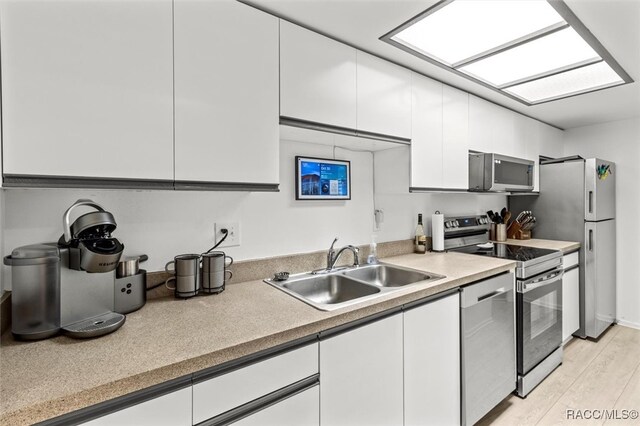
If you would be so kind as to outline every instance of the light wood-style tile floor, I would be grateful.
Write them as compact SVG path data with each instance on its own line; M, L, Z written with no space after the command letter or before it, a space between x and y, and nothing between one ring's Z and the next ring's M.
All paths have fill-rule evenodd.
M524 399L513 395L503 401L482 419L477 425L482 426L547 425L566 424L589 425L605 425L629 424L640 425L640 418L622 420L625 410L629 410L629 415L633 414L630 410L640 411L640 330L616 325L609 328L601 338L596 342L574 338L564 348L563 363ZM617 410L618 419L594 418L579 418L580 413L585 417L597 416L599 414L576 410L610 410L609 415L615 415Z

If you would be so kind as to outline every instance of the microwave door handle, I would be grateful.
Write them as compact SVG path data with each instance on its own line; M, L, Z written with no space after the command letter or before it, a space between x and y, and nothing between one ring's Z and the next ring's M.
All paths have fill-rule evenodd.
M547 286L553 284L562 279L564 272L563 270L556 270L546 275L541 279L534 279L522 282L517 282L518 292L521 293L526 293L542 287Z

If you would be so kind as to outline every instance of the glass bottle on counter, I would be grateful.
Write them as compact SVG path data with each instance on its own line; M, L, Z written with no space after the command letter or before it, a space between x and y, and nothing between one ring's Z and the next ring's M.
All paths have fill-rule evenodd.
M415 231L414 248L414 252L423 254L426 253L426 236L423 225L422 220L422 214L418 214L418 223Z

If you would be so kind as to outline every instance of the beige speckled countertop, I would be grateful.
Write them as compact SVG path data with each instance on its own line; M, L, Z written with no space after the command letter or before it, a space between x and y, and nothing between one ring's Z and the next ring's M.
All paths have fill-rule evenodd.
M509 239L504 243L508 244L531 247L554 250L558 250L564 253L572 252L580 248L580 243L576 242L559 241L555 240L536 239L524 240L513 239Z
M0 424L31 424L114 398L303 337L453 288L461 286L514 268L515 262L457 253L428 253L424 255L411 254L387 258L385 262L445 275L445 279L430 283L413 285L373 300L331 312L320 311L258 280L229 285L221 295L203 296L185 300L165 298L151 300L139 311L129 314L123 328L109 335L91 340L76 340L61 336L37 342L23 343L14 341L9 332L3 335L0 350Z

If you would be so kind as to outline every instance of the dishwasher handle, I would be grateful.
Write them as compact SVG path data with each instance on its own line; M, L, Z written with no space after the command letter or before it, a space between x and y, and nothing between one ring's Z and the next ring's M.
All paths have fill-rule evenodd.
M484 300L496 297L506 292L508 290L504 287L499 289L481 296L477 297L477 301L478 303L484 301Z
M460 303L462 309L471 307L481 303L490 303L497 298L505 295L509 298L508 294L514 292L514 277L513 273L509 272L466 286L462 287Z

